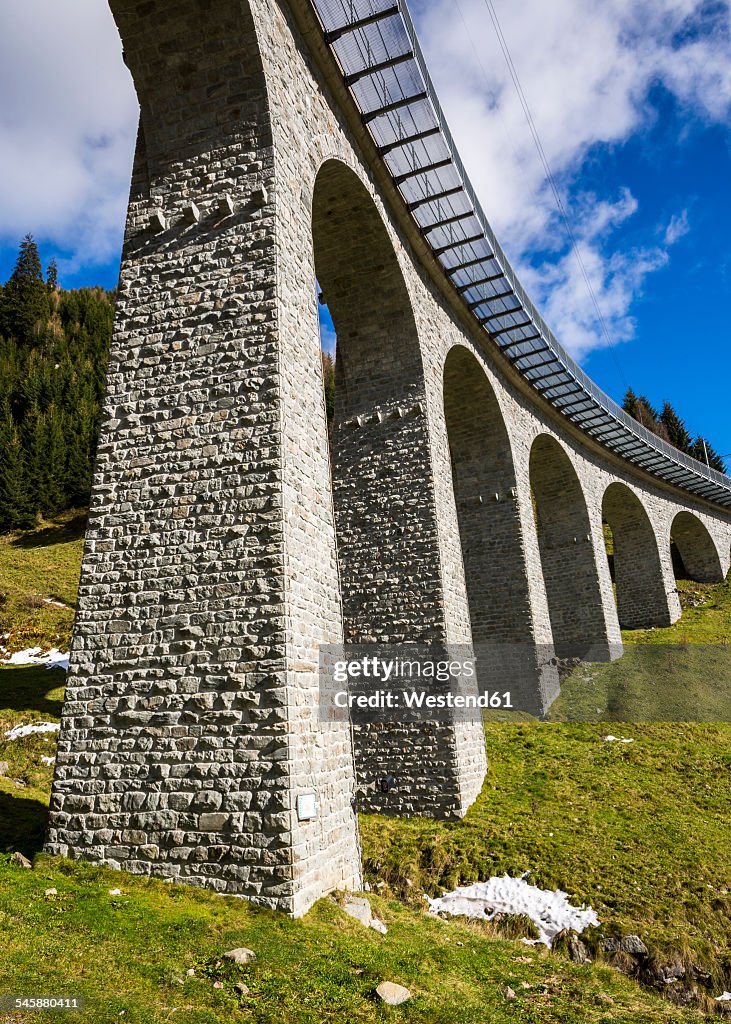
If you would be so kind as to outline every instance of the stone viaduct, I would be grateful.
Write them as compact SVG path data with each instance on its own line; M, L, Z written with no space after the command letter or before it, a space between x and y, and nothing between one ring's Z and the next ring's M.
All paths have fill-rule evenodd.
M458 160L402 0L110 0L141 107L114 336L54 786L47 850L230 892L298 915L330 889L361 884L354 792L361 807L405 814L463 815L480 790L486 764L480 725L457 723L380 735L317 719L320 645L375 641L521 645L530 652L536 710L546 709L558 691L555 654L605 659L621 654L620 627L667 626L681 614L671 560L671 538L696 580L721 581L729 568L731 481L673 450L630 420L573 364L527 299L493 236ZM317 286L330 308L338 339L335 425L330 454L318 331ZM603 521L613 528L617 604L604 545ZM318 814L301 821L297 797L315 793ZM385 764L397 779L387 796L375 784Z

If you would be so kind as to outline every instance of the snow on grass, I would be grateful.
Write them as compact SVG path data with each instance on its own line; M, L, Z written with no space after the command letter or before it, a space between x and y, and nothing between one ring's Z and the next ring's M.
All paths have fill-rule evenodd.
M591 907L574 907L568 901L568 894L560 890L543 890L526 882L525 875L517 878L506 875L499 877L492 877L486 881L459 888L438 898L429 900L430 912L490 920L497 914L525 915L531 919L538 929L539 941L550 947L556 935L564 929L572 929L579 933L587 926L599 924L599 919Z
M731 1001L731 992L725 991L719 997L715 997L715 1001Z
M610 734L602 738L606 742L618 742L627 744L634 742L634 738L617 737Z
M44 665L48 668L59 667L67 671L69 666L69 654L61 652L54 648L42 654L42 647L34 647L13 654L3 659L0 663L14 666L31 665Z
M41 761L43 764L50 765L54 764L56 759L53 756L41 755Z
M5 734L5 739L9 741L13 741L35 733L41 733L54 732L59 730L59 724L50 722L39 722L26 725L18 725L9 730Z

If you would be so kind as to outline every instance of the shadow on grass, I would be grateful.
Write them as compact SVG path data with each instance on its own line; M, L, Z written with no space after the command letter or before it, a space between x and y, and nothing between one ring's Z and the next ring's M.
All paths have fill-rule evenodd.
M43 547L74 541L84 537L87 519L86 513L80 513L65 522L55 524L36 530L21 534L11 542L11 546L25 549Z
M44 843L48 816L48 809L46 805L34 799L14 796L6 792L0 791L0 850L11 852L19 851L29 859L41 851Z
M60 695L49 698L49 693L64 685L66 673L60 668L47 669L43 666L21 666L13 667L7 666L0 668L0 716L3 710L19 712L38 711L42 716L56 719L60 717L63 701Z

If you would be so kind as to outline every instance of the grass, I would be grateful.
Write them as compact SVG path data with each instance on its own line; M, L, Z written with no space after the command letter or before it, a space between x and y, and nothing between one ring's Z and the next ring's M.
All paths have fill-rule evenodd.
M697 583L689 580L678 580L677 584L683 613L680 619L672 626L662 629L623 631L623 638L626 644L720 644L731 645L731 575L724 583L717 585Z
M332 899L321 900L303 920L293 921L234 899L41 855L52 770L41 758L54 754L55 735L36 734L0 745L0 759L9 765L0 782L0 865L0 924L3 958L0 992L84 994L88 1009L73 1016L79 1021L168 1022L367 1022L400 1021L427 1024L566 1022L570 1024L672 1024L717 1019L707 998L731 987L731 865L729 861L731 726L720 723L636 724L612 730L635 741L631 744L605 743L606 726L589 722L501 722L485 726L490 769L480 797L462 822L360 816L363 854L374 910L390 927L385 938L350 921ZM602 927L586 935L594 963L577 965L563 954L525 946L486 922L441 921L425 915L422 895L505 872L515 875L528 871L534 884L565 889L575 901L592 903ZM34 627L49 647L61 632L40 608L34 624L23 610L22 595L58 596L73 605L81 545L74 519L45 526L30 537L0 540L0 589L9 593L11 643ZM0 739L13 724L59 719L64 673L34 667L0 668ZM675 1005L623 975L631 963L601 952L601 936L639 934L651 950L644 981L651 982L653 969L678 959L687 973L669 994L699 986L702 998L691 1006ZM731 591L728 584L705 590L706 606L689 610L661 643L722 643L731 626ZM407 985L414 997L400 1008L386 1009L373 994L383 978ZM242 944L257 951L257 962L244 968L225 964L221 952ZM648 649L629 636L623 661L590 669L613 674ZM32 872L9 862L15 849L35 859ZM48 1019L26 1012L1 1018L10 1022ZM247 996L234 991L236 981L249 987ZM521 933L513 920L507 934Z
M294 921L235 899L40 856L32 872L8 864L0 865L0 909L4 954L2 992L84 995L87 1011L73 1015L79 1021L121 1021L138 1024L176 1020L198 1024L242 1020L259 1024L404 1021L425 1024L504 1024L526 1022L679 1024L703 1019L696 1010L674 1008L606 966L574 964L560 956L483 934L479 926L430 918L395 901L372 896L373 907L390 928L382 938L347 918L332 899L321 900L303 920ZM380 1005L373 992L384 978L408 986L413 999L395 1010ZM241 968L220 959L225 950L244 945L256 951L257 962ZM41 1020L43 1015L23 1014L5 1020ZM241 997L233 986L243 982L249 992ZM507 985L517 994L513 1000L505 997ZM108 889L120 887L122 896L111 896ZM57 895L44 895L47 888L56 888Z
M202 1022L252 1021L258 1024L395 1021L448 1024L528 1022L681 1024L712 1018L697 1007L675 1007L602 962L577 965L562 955L501 938L489 923L446 922L426 916L420 894L498 872L532 870L536 884L565 886L576 900L591 900L607 933L640 933L653 948L681 949L686 964L715 965L713 983L723 982L718 966L728 931L730 904L720 890L727 884L725 781L729 766L728 736L724 728L687 726L687 736L657 735L629 747L603 743L599 726L502 725L487 727L490 772L482 796L462 823L361 817L365 864L374 890L371 904L390 930L384 938L350 921L331 899L321 900L303 920L295 922L235 899L40 855L52 769L40 760L53 751L54 738L36 734L0 745L0 757L10 764L0 786L0 914L3 967L0 994L64 992L86 996L87 1009L73 1018L81 1021ZM61 670L5 668L0 675L1 727L58 716ZM385 978L408 986L414 998L399 1009L387 1010L374 997L374 988ZM244 968L226 965L220 954L241 944L257 951L257 962ZM31 872L8 862L11 848L36 858ZM3 1020L42 1020L42 1015L25 1014ZM233 987L239 981L251 990L242 999ZM120 887L124 895L112 898L108 889ZM663 770L671 754L673 773ZM507 985L517 998L504 997Z
M599 724L495 723L486 727L489 773L481 796L462 822L447 823L424 819L398 820L375 815L362 820L363 853L370 875L385 879L396 893L424 889L433 893L494 875L530 873L529 880L540 887L565 889L575 903L589 902L595 909L606 934L639 934L660 962L681 958L688 968L712 973L714 983L727 986L731 973L731 865L727 854L731 812L728 784L731 761L731 728L724 725L647 725L627 727L622 734L636 741L629 745L603 741L607 728Z
M625 652L622 658L610 664L579 665L563 682L561 694L551 709L550 716L553 721L576 721L597 720L620 722L682 721L731 722L731 582L731 577L717 586L680 580L677 587L686 610L673 626L663 629L623 631Z
M85 512L73 511L41 524L34 530L21 533L0 535L0 644L11 652L34 647L68 649L71 634L79 580L85 521Z

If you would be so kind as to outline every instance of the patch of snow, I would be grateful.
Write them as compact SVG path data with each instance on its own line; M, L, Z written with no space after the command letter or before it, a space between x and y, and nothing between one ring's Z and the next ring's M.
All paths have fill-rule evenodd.
M617 737L610 734L602 738L606 742L620 742L625 744L634 742L634 738Z
M51 765L54 764L56 759L53 756L41 755L41 762L47 765Z
M6 740L13 741L35 733L42 733L59 731L59 723L43 722L24 725L19 725L14 727L5 733Z
M715 997L715 1001L731 1001L731 992L725 991L721 996Z
M483 882L459 888L438 898L429 900L431 913L445 912L451 915L491 920L494 916L502 913L528 916L537 927L539 935L538 941L550 947L555 936L564 929L572 929L579 933L587 926L599 924L599 919L591 907L574 907L568 901L568 894L560 890L543 890L529 884L524 876L517 878L506 875L499 877L493 877Z
M62 602L55 600L51 598L43 598L43 602L50 605L61 608L70 608L70 606Z
M13 654L2 660L3 664L19 666L26 665L44 665L48 668L59 667L67 671L69 666L69 653L60 652L56 647L42 654L42 647L34 647Z

